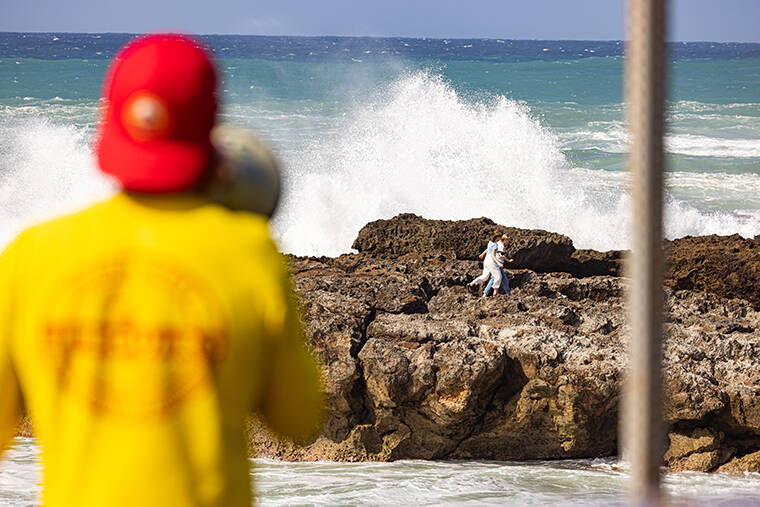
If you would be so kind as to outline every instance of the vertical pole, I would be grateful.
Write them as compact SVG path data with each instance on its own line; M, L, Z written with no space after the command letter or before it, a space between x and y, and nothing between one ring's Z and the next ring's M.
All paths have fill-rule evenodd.
M629 41L626 48L625 64L627 111L631 140L628 163L632 176L633 220L633 241L630 265L631 287L629 298L631 326L630 371L625 388L623 422L624 451L630 460L632 476L631 503L635 505L657 505L661 502L659 469L663 459L661 358L663 316L663 261L662 244L664 99L665 93L665 0L629 0Z

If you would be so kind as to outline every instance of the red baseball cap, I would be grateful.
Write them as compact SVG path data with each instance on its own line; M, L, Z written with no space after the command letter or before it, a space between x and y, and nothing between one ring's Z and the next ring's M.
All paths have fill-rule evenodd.
M186 36L174 34L155 34L137 38L121 49L110 66L104 85L105 110L101 119L96 144L96 152L101 170L116 177L125 190L158 193L188 190L200 180L214 152L210 139L210 131L214 125L217 108L215 69L208 54L198 42Z

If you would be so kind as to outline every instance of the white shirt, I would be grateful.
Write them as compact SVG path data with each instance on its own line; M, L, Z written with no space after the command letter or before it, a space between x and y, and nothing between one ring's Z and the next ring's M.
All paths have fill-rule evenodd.
M489 242L488 246L486 250L486 255L484 259L484 267L496 267L497 264L493 257L492 253L498 249L498 243Z

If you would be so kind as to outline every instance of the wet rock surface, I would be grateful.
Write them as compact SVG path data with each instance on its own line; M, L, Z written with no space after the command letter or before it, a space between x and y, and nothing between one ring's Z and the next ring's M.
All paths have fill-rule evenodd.
M616 455L621 381L625 373L627 323L623 304L627 280L618 276L541 271L535 268L508 269L512 294L483 298L467 290L466 283L481 272L480 262L468 259L463 242L449 242L450 250L437 250L426 243L416 250L412 233L402 242L382 242L375 229L365 227L354 245L372 253L347 254L337 258L289 258L295 283L302 300L304 321L316 356L323 362L326 383L331 395L331 416L320 438L311 445L299 448L273 440L255 421L250 432L260 455L299 460L488 459L502 460L590 457ZM664 363L665 396L664 419L669 440L663 443L664 463L674 470L729 471L753 470L760 447L760 314L750 301L667 287ZM418 233L452 237L452 231L491 230L495 224L480 219L462 222L438 222ZM570 250L566 257L579 263L608 262L620 268L620 254ZM403 215L394 226L408 228L422 219ZM468 248L480 249L476 236ZM550 259L552 255L533 255L532 259Z

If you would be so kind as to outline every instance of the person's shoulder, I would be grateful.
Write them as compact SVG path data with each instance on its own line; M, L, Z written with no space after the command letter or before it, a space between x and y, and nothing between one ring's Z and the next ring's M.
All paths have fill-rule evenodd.
M244 229L255 235L262 234L268 232L269 226L269 221L267 217L247 211L238 211L230 209L218 204L210 204L209 209L218 214L223 216L223 218L236 226Z
M245 211L235 211L216 204L212 204L205 210L211 219L222 224L224 228L234 232L237 238L250 242L263 243L271 244L271 238L268 218L261 215Z
M107 201L101 201L56 217L33 224L28 226L18 233L12 243L21 245L40 242L49 239L65 237L68 232L73 228L88 220L93 216L99 214L101 209L105 206Z
M223 238L226 245L262 262L281 262L281 255L278 247L272 237L269 224L269 219L265 216L245 211L235 211L213 203L202 212L205 217L207 230L211 230L216 238Z

